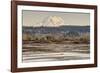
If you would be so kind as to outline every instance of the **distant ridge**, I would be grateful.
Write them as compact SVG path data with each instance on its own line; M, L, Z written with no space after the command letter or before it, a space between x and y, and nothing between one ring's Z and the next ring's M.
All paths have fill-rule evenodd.
M83 33L90 32L90 26L66 26L52 27L43 27L45 26L39 27L27 27L23 26L22 29L23 33L32 33L30 34L34 33L32 34L37 33L45 34L52 33L63 33L70 32L75 31L73 32Z

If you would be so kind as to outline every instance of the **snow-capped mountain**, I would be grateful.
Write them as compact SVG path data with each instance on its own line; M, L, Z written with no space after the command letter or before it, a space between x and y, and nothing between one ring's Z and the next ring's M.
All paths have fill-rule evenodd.
M42 26L47 27L58 27L62 25L64 25L64 21L61 17L57 16L50 16L46 18L42 21Z

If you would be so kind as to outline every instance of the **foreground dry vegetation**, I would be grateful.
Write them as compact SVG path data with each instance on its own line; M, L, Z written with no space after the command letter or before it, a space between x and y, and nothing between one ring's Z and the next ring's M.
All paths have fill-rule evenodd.
M77 36L73 35L69 36L68 34L67 36L60 34L34 34L35 35L31 34L23 34L23 53L22 51L23 57L23 62L30 62L45 61L56 61L71 60L76 60L89 59L90 57L89 58L90 48L90 38L89 33L82 33L82 34Z
M45 34L47 35L41 34L37 34L33 35L29 34L23 34L23 43L28 43L30 41L34 43L68 43L66 44L70 43L68 44L72 43L79 44L83 43L88 44L90 40L90 37L88 33L83 33L85 34L81 34L80 36L65 36L57 34L52 35L50 34Z

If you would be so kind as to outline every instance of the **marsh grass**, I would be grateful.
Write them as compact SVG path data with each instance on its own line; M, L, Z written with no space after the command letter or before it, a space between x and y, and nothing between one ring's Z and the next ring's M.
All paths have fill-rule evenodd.
M31 41L35 43L64 43L71 44L72 43L77 44L86 43L84 44L89 44L90 40L90 38L89 34L85 33L87 34L81 34L83 35L71 37L67 36L66 37L62 35L49 35L51 34L45 35L39 35L35 36L37 35L23 34L23 43L28 43L28 41Z

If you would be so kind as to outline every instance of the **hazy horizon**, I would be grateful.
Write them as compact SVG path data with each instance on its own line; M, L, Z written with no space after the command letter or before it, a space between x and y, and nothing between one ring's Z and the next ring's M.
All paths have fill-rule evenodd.
M23 10L22 13L22 20L23 26L27 26L31 27L29 26L36 27L44 26L47 27L51 27L56 26L54 27L65 26L89 26L90 24L90 14L88 13L76 13L62 12L55 12L41 11Z

